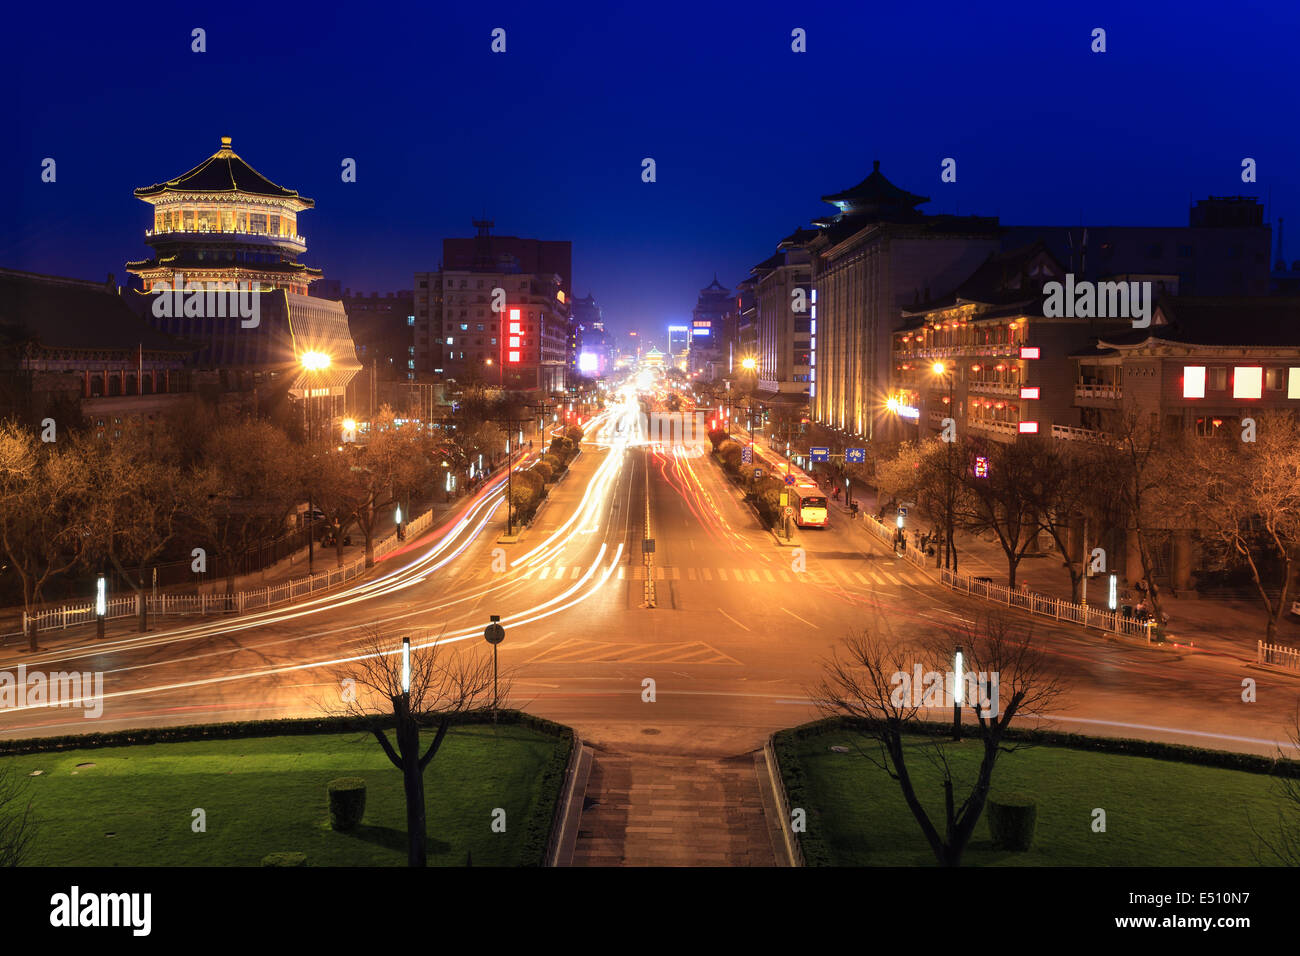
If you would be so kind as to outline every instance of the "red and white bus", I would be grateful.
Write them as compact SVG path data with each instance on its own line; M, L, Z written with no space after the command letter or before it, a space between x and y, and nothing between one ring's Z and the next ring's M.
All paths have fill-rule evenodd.
M825 492L811 481L801 480L788 489L790 506L794 509L795 522L800 527L826 527L828 520L828 504Z

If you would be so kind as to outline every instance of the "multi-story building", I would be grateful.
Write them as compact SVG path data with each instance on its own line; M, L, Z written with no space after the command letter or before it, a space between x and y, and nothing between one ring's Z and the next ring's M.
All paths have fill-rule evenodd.
M758 389L769 395L783 394L808 396L811 379L812 299L810 254L805 245L816 236L816 229L797 229L778 243L776 253L751 269L751 280L754 286L756 311L756 356Z
M1174 276L1183 295L1210 296L1261 296L1270 294L1271 228L1264 223L1264 209L1258 200L1250 197L1208 197L1190 207L1188 226L1005 226L1002 248L1009 250L1040 240L1077 280L1098 281L1117 274Z
M126 302L110 276L105 283L0 269L0 419L13 417L35 426L49 416L64 426L83 416L103 434L112 437L125 416L152 417L194 397L198 384L188 361L195 347L150 327Z
M236 391L277 393L284 390L295 399L316 399L327 415L338 414L347 385L360 367L342 303L308 296L308 286L322 275L320 270L297 262L307 242L298 232L297 214L314 206L314 201L269 181L233 152L230 137L222 137L220 149L197 167L173 179L135 190L136 197L153 206L153 228L146 231L146 241L155 251L150 259L126 263L141 288L127 300L155 329L199 345L195 361L198 371L218 373L222 387Z
M572 301L572 243L567 240L542 240L509 236L491 235L495 223L490 220L475 220L476 236L472 238L446 238L442 243L443 268L452 271L504 272L513 270L528 274L559 275L565 303Z
M572 323L577 326L578 342L574 345L576 357L572 371L586 376L604 376L611 366L608 343L601 309L589 291L588 296L575 299L572 304Z
M1041 242L1020 249L993 254L951 292L941 298L902 310L904 321L893 335L891 385L886 403L895 426L884 434L906 439L939 432L945 419L953 419L959 435L969 434L1009 442L1019 434L1045 434L1072 417L1073 393L1064 383L1074 379L1070 355L1094 342L1099 334L1133 328L1129 318L1044 317L1044 284L1064 278L1064 268Z
M813 222L820 230L805 246L811 254L813 293L810 304L809 367L812 418L821 426L870 440L889 414L886 406L891 367L891 337L903 306L929 299L931 289L952 288L1000 246L996 218L926 215L915 208L929 199L900 189L883 176L876 161L872 173L851 189L821 197L839 210L835 216Z
M668 347L669 363L680 371L687 372L692 333L692 325L667 325Z
M569 309L558 275L447 270L415 274L415 312L417 324L424 318L428 323L433 374L463 384L480 383L516 390L562 391L565 387ZM500 297L501 311L495 312L493 299Z
M712 380L725 374L727 370L726 337L726 325L735 308L735 300L731 290L721 285L715 273L712 283L701 290L695 307L692 313L692 336L689 353L688 373L703 380Z

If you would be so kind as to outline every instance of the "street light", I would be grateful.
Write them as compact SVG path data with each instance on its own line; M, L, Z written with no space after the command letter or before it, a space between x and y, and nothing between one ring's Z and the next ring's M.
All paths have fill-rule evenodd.
M402 513L400 504L397 504L395 511L396 535L398 540L404 540L404 535L402 527Z
M410 639L408 635L402 639L402 664L401 685L403 694L409 696L410 690Z
M960 713L964 695L963 653L961 645L957 645L955 650L954 663L954 684L953 697L954 701L953 720L953 740L959 742L961 738L961 720Z
M106 603L106 581L104 573L100 573L97 578L96 591L96 601L95 605L97 638L102 639L105 635Z
M312 400L315 389L311 387L316 381L316 373L329 367L331 360L328 354L316 351L307 351L300 354L299 359L301 366L307 373L307 382L308 386L305 390L305 410L307 421L307 435L309 448L314 439L314 421ZM314 574L314 502L309 488L309 505L307 519L309 554L309 575Z
M944 566L951 569L955 574L957 562L953 547L953 512L954 508L953 495L953 455L956 435L952 434L952 439L945 442L948 447L945 480L945 497L946 521L944 547ZM948 414L955 424L953 405L953 396L955 369L948 369L943 362L937 361L932 366L932 372L937 376L948 375Z

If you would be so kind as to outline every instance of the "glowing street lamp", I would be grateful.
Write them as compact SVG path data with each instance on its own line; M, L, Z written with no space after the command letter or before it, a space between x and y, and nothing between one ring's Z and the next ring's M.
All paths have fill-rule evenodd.
M400 504L397 504L395 511L396 534L399 541L404 539L404 534L402 524L402 512Z
M953 721L953 740L959 742L961 738L961 720L960 713L964 698L963 651L961 645L956 645L954 660L954 681L953 698L954 702Z
M97 577L95 606L97 637L102 639L105 635L106 603L106 581L104 573L100 573Z
M401 685L403 694L409 696L410 690L410 639L408 635L402 639L402 664Z

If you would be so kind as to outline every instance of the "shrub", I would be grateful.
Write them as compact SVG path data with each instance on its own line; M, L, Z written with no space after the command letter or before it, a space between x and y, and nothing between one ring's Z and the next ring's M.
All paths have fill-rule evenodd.
M533 466L531 471L539 475L545 483L549 483L553 481L555 473L551 466L544 461L538 461Z
M268 854L262 858L261 867L305 867L307 858L306 853L289 851L282 851Z
M717 451L722 443L728 439L727 431L715 429L709 432L708 436L714 451Z
M552 440L549 450L550 454L555 455L566 462L572 457L575 447L573 442L562 436L558 436Z
M565 464L561 457L554 454L548 453L539 460L546 464L551 468L553 475L557 476L561 474L565 468Z
M583 440L585 433L583 428L575 425L571 425L565 430L565 435L573 444L576 448L577 444Z
M742 454L741 445L733 440L726 440L718 446L717 453L725 469L731 473L735 473L739 470Z
M344 777L330 781L327 786L330 820L331 829L344 832L355 829L360 823L364 814L366 798L366 786L364 778L354 777Z
M1017 794L1001 794L988 797L986 807L994 848L1019 852L1028 851L1032 843L1036 822L1036 804L1033 799Z

